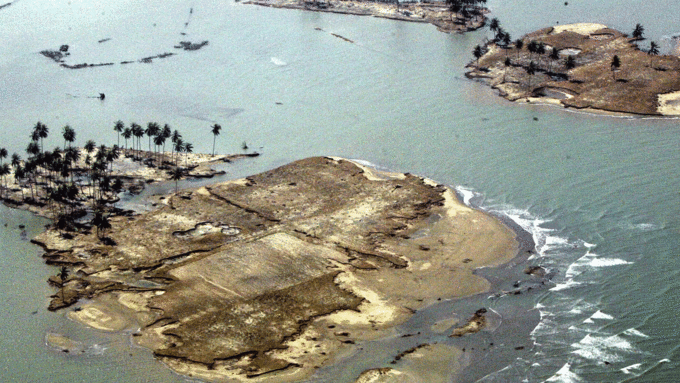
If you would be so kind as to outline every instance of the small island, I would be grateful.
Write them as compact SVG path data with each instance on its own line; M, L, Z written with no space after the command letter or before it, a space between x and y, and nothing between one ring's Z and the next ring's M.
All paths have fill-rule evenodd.
M467 77L481 80L498 90L501 96L512 101L549 103L582 110L601 111L608 113L659 116L664 115L673 116L680 115L680 58L670 55L659 55L658 46L651 41L649 50L643 51L636 45L643 40L639 30L634 38L600 24L581 23L547 28L528 34L513 42L493 40L482 47L478 45L473 53L476 59L469 64Z
M371 16L402 21L427 23L435 25L439 31L450 33L454 32L461 33L478 29L485 25L487 9L481 6L486 1L466 1L454 0L426 2L374 1L358 0L247 0L242 4L251 4L270 7L294 9L319 12L325 12L364 16Z
M67 231L53 227L33 240L45 249L45 260L63 271L50 279L58 290L52 298L52 309L69 309L68 317L104 331L132 331L136 343L152 350L155 356L178 373L210 381L303 380L319 367L332 362L334 356L358 342L387 336L417 310L439 300L468 296L488 290L489 282L472 272L479 267L503 264L517 255L520 248L515 233L495 218L461 204L452 189L412 174L379 172L343 158L317 157L302 160L247 178L182 191L159 198L159 208L139 214L111 216L107 228ZM438 345L423 345L394 358L415 357L421 353L451 359L447 366L457 366L461 352Z

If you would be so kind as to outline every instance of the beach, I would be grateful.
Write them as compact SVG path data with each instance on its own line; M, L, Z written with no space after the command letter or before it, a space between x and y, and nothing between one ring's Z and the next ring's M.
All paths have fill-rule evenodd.
M254 176L166 196L163 207L144 214L113 218L105 242L93 233L66 239L56 230L49 230L33 240L45 249L48 262L73 268L67 281L61 281L62 291L54 296L53 308L75 305L68 317L84 324L107 332L139 328L132 336L136 343L153 350L156 357L178 373L216 382L227 377L245 381L299 381L359 342L383 338L421 309L439 301L468 297L490 290L489 282L472 272L478 268L502 265L518 256L517 235L498 220L461 204L452 190L428 180L407 174L381 172L340 158L311 158ZM65 296L88 297L87 302L59 302ZM441 354L443 346L423 346L451 359L459 352ZM484 326L471 330L459 330L454 334L474 336Z

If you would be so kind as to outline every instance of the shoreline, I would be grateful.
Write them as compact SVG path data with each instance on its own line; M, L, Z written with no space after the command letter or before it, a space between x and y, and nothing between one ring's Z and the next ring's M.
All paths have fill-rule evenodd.
M347 314L338 315L342 313L333 314L326 316L321 320L314 321L321 323L327 323L329 321L337 326L341 323L346 323L340 327L352 328L352 334L357 334L352 337L355 339L371 339L379 336L384 330L375 332L378 329L369 329L375 325L365 326L371 321L377 320L388 326L384 328L386 329L390 328L396 324L401 323L407 318L411 316L411 314L404 316L403 315L408 313L399 313L399 310L394 311L394 308L389 308L393 303L388 304L388 306L380 305L376 306L374 305L383 299L378 297L383 295L383 293L379 293L379 295L375 296L374 286L366 290L367 286L361 287L366 282L361 282L353 277L348 279L346 278L351 274L347 274L347 269L345 265L339 269L346 271L341 271L345 277L338 279L334 282L346 286L342 288L345 289L349 288L348 292L353 290L353 294L357 294L364 297L361 299L367 299L371 302L371 306L366 306L362 309L360 309L363 314L358 317L354 314L348 317ZM482 266L487 267L491 265L497 265L506 263L516 258L518 254L519 245L513 238L512 243L514 243L512 250L508 249L504 250L504 252L508 252L507 257L505 256L501 259L484 258L487 260L477 259L471 261L469 266L466 265L465 269L473 270ZM459 292L452 295L458 299L462 296L469 296L477 294L483 291L488 291L490 285L486 280L471 273L466 279L470 282L477 280L478 281L471 284L467 283L464 284L469 285L468 290L453 289L452 291L457 291ZM445 215L455 216L461 214L470 214L471 209L462 204L453 191L449 188L449 197L445 197L444 207L444 211L449 212ZM174 359L168 359L162 355L157 353L156 355L163 362L174 370L179 372L190 373L194 376L201 375L210 380L210 377L216 372L208 373L208 370L200 369L196 370L197 365L186 371L186 361L178 365ZM388 174L368 169L361 165L354 163L365 175L368 179L374 179L370 182L390 182L390 180L410 179L411 175L395 174ZM81 316L85 319L89 318L92 320L102 322L111 321L110 317L111 317L110 313L102 312L101 308L98 308L90 304L84 307L77 306L79 312L82 312ZM318 333L324 326L319 327L318 324L304 330L294 343L300 341L304 338L315 338L320 335L308 335ZM139 313L132 316L137 317L145 318L149 315L153 316L153 312L149 312L145 310L140 309L141 305L137 304L131 306L128 304L122 304L130 309L133 306L133 311ZM421 304L409 299L412 303L408 305L412 307L416 310L430 305L436 301L434 295L432 298L421 300ZM428 261L418 261L423 264L417 267L419 268L421 273L424 272L423 276L428 275L427 269L439 269L439 267L435 267ZM136 339L138 343L148 348L154 342L150 339L156 337L161 334L159 332L157 335L150 338L146 335ZM298 350L299 357L305 355L301 352L310 346L305 346L305 342L303 342L297 346L292 348ZM429 185L428 187L438 190L442 186L430 181L424 179L423 181L425 185ZM434 246L426 240L422 238L416 241L421 242L425 241L428 245L421 244L421 251L425 248L429 250L428 246ZM517 237L516 233L504 224L501 224L509 233L512 232L512 238ZM479 212L474 214L488 217L488 219L497 220L486 213ZM175 197L168 198L168 202L171 206L175 204L175 198L179 197L175 194ZM446 229L442 226L434 231L438 234L451 229ZM47 244L51 241L47 237L42 236L41 240L47 240L47 242L43 242L46 248L51 247ZM249 182L250 177L243 180L231 181L232 184L237 183ZM378 272L384 279L390 276L393 272L386 274L382 272ZM57 251L63 251L69 248L62 245L57 247ZM431 229L435 228L442 225L441 221L437 221ZM284 370L289 370L290 373L294 370L299 370L297 367L290 371L290 367L285 367ZM342 342L334 347L332 349L342 348ZM469 290L473 286L478 286L479 290ZM337 163L344 163L344 160L335 159L332 161L341 161ZM437 295L442 294L449 294L451 293L438 292ZM179 195L185 195L186 195L186 192L180 192ZM119 237L115 237L112 232L111 237L112 235L117 241ZM468 292L461 295L462 291L468 291ZM120 296L113 295L119 300ZM487 254L489 250L493 253L495 251L487 249ZM393 262L400 262L397 258ZM363 267L359 263L355 266ZM416 266L409 266L410 269ZM162 290L155 290L158 292L163 291ZM281 372L276 374L281 374L286 375ZM360 329L359 333L355 332ZM131 292L133 295L137 293ZM365 330L361 330L361 328L365 328ZM306 336L301 334L309 334ZM336 342L332 342L329 344L333 344ZM365 278L365 275L360 278ZM335 267L339 266L337 263ZM365 319L358 319L362 317ZM331 349L327 348L329 352ZM386 323L392 323L389 325ZM384 326L378 326L381 328ZM63 250L58 250L60 248ZM149 290L147 286L147 291ZM129 299L127 301L129 304ZM403 319L398 319L403 317Z
M638 40L600 24L578 23L541 29L527 34L520 39L522 46L515 43L505 46L492 42L486 44L478 60L467 64L466 78L481 81L497 91L500 96L512 102L551 105L558 105L571 110L615 116L646 117L680 117L680 81L672 74L680 68L680 58L672 55L655 56L641 50L637 45ZM540 45L543 49L542 54L537 53L535 47ZM618 60L617 67L612 64L615 56Z
M277 8L292 9L316 12L322 12L360 16L370 16L399 21L426 23L434 25L439 31L447 33L462 33L476 30L484 26L486 22L485 14L489 12L486 8L474 9L480 13L479 16L462 19L460 15L449 10L447 5L443 2L423 3L407 3L395 5L388 3L383 3L359 0L336 0L316 1L294 0L249 0L240 2L244 4ZM352 43L352 41L341 36L336 36Z
M178 153L174 164L169 151L159 154L153 152L128 149L120 149L122 155L112 162L109 174L110 180L121 180L119 192L112 190L101 196L101 201L106 205L112 205L120 200L118 193L125 192L135 195L142 192L148 184L170 181L174 178L171 172L174 167L181 169L181 176L177 180L212 178L226 173L216 170L211 166L221 163L229 163L233 161L251 157L257 157L261 154L256 152L243 154L215 155L188 153L181 155L181 162ZM53 219L55 215L49 199L45 193L38 188L38 179L52 179L52 175L39 174L35 176L35 180L23 177L19 182L16 177L16 167L12 167L2 188L2 196L0 200L5 206L29 211L41 217ZM96 156L98 149L94 149L90 154L83 148L76 148L80 154L80 160L73 165L71 172L77 173L82 196L69 204L87 210L87 203L94 203L92 195L94 187L90 181L83 183L82 178L87 176L89 166L86 162L86 157ZM155 158L160 158L161 166L154 165ZM24 166L26 162L22 159L17 165ZM62 180L62 185L68 183L68 180ZM36 183L35 188L30 183ZM56 189L57 182L53 181Z

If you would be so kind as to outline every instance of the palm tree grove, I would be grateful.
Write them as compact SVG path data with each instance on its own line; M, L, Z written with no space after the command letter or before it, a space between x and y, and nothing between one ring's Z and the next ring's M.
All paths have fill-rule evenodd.
M123 157L140 167L148 168L163 172L166 178L176 182L186 176L189 171L197 166L189 162L189 154L193 152L193 145L183 139L181 134L166 124L162 127L159 123L149 122L146 129L134 122L127 126L121 121L116 121L112 129L118 134L114 145L99 144L88 139L82 148L74 146L77 135L75 129L68 125L62 127L63 146L57 146L50 150L43 147L50 130L45 124L37 121L29 136L30 140L25 149L25 159L18 153L13 153L7 162L8 154L7 148L0 148L0 198L7 204L39 211L53 220L53 225L66 237L70 236L69 232L90 232L93 228L104 241L110 215L122 213L112 205L119 200L118 193L126 190L132 193L141 191L143 183L114 172L116 160ZM148 151L142 150L141 139L145 134L148 139ZM210 128L215 139L219 133L221 126L216 124ZM170 147L169 153L165 153L167 143ZM125 146L120 146L121 135ZM186 161L181 161L183 154Z

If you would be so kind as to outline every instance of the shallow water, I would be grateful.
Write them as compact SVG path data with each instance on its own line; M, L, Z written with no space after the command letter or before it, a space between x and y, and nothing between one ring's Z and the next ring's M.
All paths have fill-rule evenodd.
M208 129L214 120L225 128L217 139L218 153L238 152L243 141L264 156L234 163L226 177L244 176L311 155L334 155L365 160L391 170L415 173L455 186L476 206L508 216L532 234L539 254L528 263L544 265L554 271L554 284L529 294L491 299L480 295L458 303L445 303L418 315L400 330L408 333L453 313L464 319L482 305L495 309L505 320L496 332L482 334L493 346L473 355L491 358L483 377L468 371L462 381L504 382L581 381L673 381L680 359L675 314L678 310L680 227L677 180L680 169L680 130L677 119L626 119L576 113L549 106L509 104L483 85L465 79L463 66L471 59L471 49L490 33L481 31L460 36L441 34L432 26L370 18L259 8L230 2L190 1L161 2L20 0L0 10L0 32L6 47L0 61L4 82L0 95L0 136L4 147L22 154L33 124L39 119L52 129L46 148L63 144L57 132L67 123L76 129L78 145L91 138L100 143L116 143L113 121L145 123L154 120L180 130L196 151L211 152L213 138ZM19 239L18 222L26 223L30 236L38 232L45 221L2 207L2 284L0 293L11 310L4 310L0 319L5 356L0 374L7 381L184 381L155 362L148 351L130 347L129 338L87 330L46 309L52 289L44 282L56 269L43 265L37 248ZM667 2L602 1L490 1L488 6L514 36L558 22L593 21L629 32L639 21L650 38L663 43L679 30ZM384 351L367 360L360 352L339 368L320 371L315 381L350 381L365 367L377 367L413 343L449 340L429 330L420 330L423 336L365 346ZM70 63L134 60L170 51L178 54L149 64L138 63L77 70L62 69L37 52L57 48L62 44L70 44ZM43 338L48 331L67 333L99 350L81 357L60 354L44 346ZM172 48L181 40L210 41L202 50L187 52ZM354 45L335 37L330 32L350 38ZM531 326L516 326L520 316ZM106 92L105 101L90 97Z

